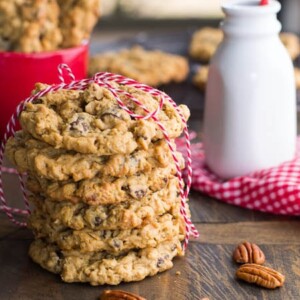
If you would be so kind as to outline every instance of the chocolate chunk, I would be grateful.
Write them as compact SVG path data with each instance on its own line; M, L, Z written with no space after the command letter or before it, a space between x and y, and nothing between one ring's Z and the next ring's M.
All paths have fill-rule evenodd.
M172 244L171 251L175 251L173 250L177 249L177 245L175 243L173 246Z
M138 190L134 192L135 195L137 199L141 199L142 198L146 195L146 191L144 190Z
M120 117L115 114L111 113L106 113L102 114L100 118L102 118L100 119L104 121L105 116L111 116L116 118L121 119Z
M128 192L129 191L129 187L127 184L126 186L122 186L121 190L122 189L124 191Z
M58 258L60 259L64 258L62 251L58 250L55 252Z
M157 266L158 268L162 266L164 263L165 262L163 258L159 258L157 262Z
M94 224L95 226L99 226L103 221L99 216L96 216L94 220Z
M70 123L70 130L76 130L80 132L84 132L88 131L89 127L89 126L85 121L85 119L81 116L79 116L76 120Z
M31 102L34 104L42 104L43 103L42 99L38 98L36 99L35 99Z
M113 239L113 247L119 249L121 246L121 241L115 239L114 241Z
M120 109L115 107L116 108L112 108L103 113L100 117L100 119L104 121L104 120L106 116L115 118L120 119L122 119L119 114L120 114Z

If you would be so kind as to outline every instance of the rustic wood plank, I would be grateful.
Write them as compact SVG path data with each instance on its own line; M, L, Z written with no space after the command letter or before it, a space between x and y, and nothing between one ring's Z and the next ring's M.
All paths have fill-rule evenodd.
M186 299L198 299L200 293L205 294L211 299L260 299L289 300L298 299L300 286L299 277L292 267L294 264L294 255L299 256L300 252L299 247L293 247L288 245L279 247L275 245L261 245L262 250L264 251L267 259L266 265L270 266L284 273L286 277L286 283L282 288L274 290L267 290L242 282L237 281L234 275L237 268L236 264L232 262L231 257L235 245L214 245L202 244L198 247L190 247L191 255L186 256L189 261L187 265L190 282L190 289L193 296ZM199 276L202 280L195 281Z
M247 222L216 224L197 224L196 226L201 236L195 241L202 242L213 244L237 244L245 240L260 244L285 245L298 245L300 248L300 222L294 221L274 221L270 222Z
M300 271L299 267L300 253L300 245L280 245L264 244L260 245L267 258L266 264L280 271L286 275L286 283L282 288L274 290L268 290L237 281L235 277L235 271L238 266L232 262L231 257L235 244L220 245L196 242L191 243L185 257L175 259L174 268L161 274L136 283L123 283L116 287L92 287L87 284L69 284L61 282L58 276L45 271L30 260L27 255L27 251L30 241L19 240L0 241L0 259L1 271L0 275L1 285L7 287L0 290L0 299L20 299L24 300L35 299L97 299L103 289L111 288L122 289L140 294L150 300L198 300L205 296L211 299L233 299L251 299L294 300L299 296L300 284ZM177 271L182 273L176 276Z

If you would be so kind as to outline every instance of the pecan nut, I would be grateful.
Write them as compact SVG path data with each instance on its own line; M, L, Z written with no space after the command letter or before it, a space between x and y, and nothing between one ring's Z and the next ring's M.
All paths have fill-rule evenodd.
M121 290L106 290L101 294L100 299L101 300L146 300L146 299L138 295Z
M238 245L234 251L233 254L233 258L235 262L240 263L248 263L263 264L265 261L265 256L261 249L255 244L247 242Z
M245 264L241 266L240 266L236 273L237 278L245 281L249 283L253 283L266 288L270 289L274 289L283 285L285 278L285 276L273 269L263 266L256 264Z

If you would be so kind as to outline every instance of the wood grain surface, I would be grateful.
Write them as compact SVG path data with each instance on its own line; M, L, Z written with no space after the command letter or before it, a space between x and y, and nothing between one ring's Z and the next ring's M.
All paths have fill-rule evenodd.
M93 287L86 284L68 284L61 281L59 277L46 271L31 261L27 254L32 235L29 230L18 228L9 222L4 214L0 214L0 300L51 300L73 299L80 300L96 300L104 289L122 289L139 294L149 300L199 300L207 296L210 300L260 299L281 300L295 300L300 299L300 223L299 218L278 216L249 210L226 204L192 190L190 197L190 202L193 220L200 233L200 238L191 240L185 257L175 259L173 269L153 277L147 278L141 282L120 284L116 287L103 286ZM286 275L286 281L283 287L275 290L267 290L236 280L235 273L238 266L232 261L232 253L236 245L245 240L258 244L266 255L266 265L274 268ZM162 88L180 103L187 103L192 109L192 116L190 122L190 127L198 132L201 138L201 128L203 97L190 83L186 82L180 85L170 85ZM14 205L20 203L21 197L15 175L4 175L6 195ZM175 274L180 271L180 275Z

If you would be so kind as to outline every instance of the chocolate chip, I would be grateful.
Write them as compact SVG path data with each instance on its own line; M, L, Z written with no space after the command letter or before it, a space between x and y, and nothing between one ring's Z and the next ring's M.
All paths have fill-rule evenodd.
M75 126L78 125L78 120L75 121L71 123L70 124L70 128L71 130L75 130L76 129Z
M96 216L94 220L94 224L95 226L99 226L103 221L99 216Z
M83 121L82 126L85 132L86 131L87 131L89 127L87 123L84 122Z
M129 191L129 187L127 184L126 186L122 186L121 190L122 189L124 191L128 192Z
M111 117L119 119L122 119L120 115L120 110L121 112L120 108L116 107L112 107L101 114L100 119L104 121L105 117Z
M100 237L103 239L107 238L106 237L107 231L106 230L102 230L100 233Z
M120 117L113 113L106 113L102 114L100 118L102 118L100 119L104 121L105 116L111 116L116 118L121 119Z
M140 138L147 141L148 139L146 136L138 135L137 138Z
M76 130L81 132L85 132L89 129L89 125L84 121L85 119L81 116L79 116L76 120L70 123L70 129L72 130Z
M171 251L175 251L173 250L177 249L177 245L175 244L171 247Z
M113 240L113 247L119 249L121 246L121 242L118 240Z
M92 194L87 197L87 202L89 203L93 203L98 199L98 195L95 193Z
M146 191L144 190L138 190L134 192L135 195L137 199L140 199L146 195Z
M58 258L61 259L64 257L62 251L58 250L55 252Z
M39 99L35 99L31 102L34 104L42 104L43 103L42 99L38 98Z
M74 212L74 216L77 216L82 215L85 209L84 207L81 207Z
M162 266L164 263L164 259L163 258L159 258L157 262L157 266L158 268Z

